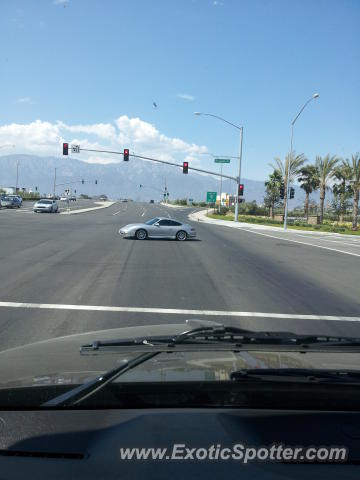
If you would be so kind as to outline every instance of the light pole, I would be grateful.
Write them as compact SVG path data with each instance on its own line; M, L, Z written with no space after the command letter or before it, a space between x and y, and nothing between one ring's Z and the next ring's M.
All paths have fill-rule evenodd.
M235 204L235 210L234 221L237 222L238 220L238 201L239 187L241 176L242 151L243 137L243 126L239 126L234 124L219 116L214 114L198 112L194 112L195 115L203 115L213 117L226 123L232 126L240 131L240 136L239 157L239 167L237 181L237 188L235 198L236 199Z
M293 152L293 143L294 125L297 120L303 111L310 102L315 99L319 97L319 93L314 93L305 103L302 107L299 112L291 123L291 131L290 152L288 158L286 162L285 171L286 182L285 197L285 201L284 224L284 230L288 229L287 228L288 204L289 196L290 171L289 173Z
M16 167L16 183L15 192L17 195L18 191L18 185L19 169L19 160L17 160Z

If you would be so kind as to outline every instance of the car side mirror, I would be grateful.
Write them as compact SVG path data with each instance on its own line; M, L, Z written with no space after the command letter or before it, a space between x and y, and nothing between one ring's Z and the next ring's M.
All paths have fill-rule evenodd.
M159 227L160 226L158 222L153 225Z

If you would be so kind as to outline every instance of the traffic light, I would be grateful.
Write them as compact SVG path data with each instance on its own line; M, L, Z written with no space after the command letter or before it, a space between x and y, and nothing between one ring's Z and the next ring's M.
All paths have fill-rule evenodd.
M74 188L74 194L78 193L77 192L76 188L75 190Z
M280 199L284 199L285 191L285 190L284 186L281 186L280 189Z
M83 178L81 182L82 182L83 185L84 183L84 179Z
M239 184L238 192L238 196L243 196L244 194L244 184Z
M38 187L36 185L35 187L35 191L37 192L38 191Z
M129 149L124 149L123 156L123 160L125 161L129 161Z
M142 188L144 186L141 184L140 183L139 188Z
M68 147L69 147L68 143L63 143L63 155L68 155Z
M95 180L95 184L99 183L97 182L99 181Z
M290 189L290 199L293 199L295 195L295 190L292 186Z
M183 174L188 174L188 169L189 165L188 162L183 162Z

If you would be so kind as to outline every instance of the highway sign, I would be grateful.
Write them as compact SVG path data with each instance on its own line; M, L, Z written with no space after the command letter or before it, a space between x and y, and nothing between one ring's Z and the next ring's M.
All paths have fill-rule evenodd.
M215 161L215 163L228 163L226 164L230 163L230 159L224 159L216 158Z
M217 192L207 192L207 203L214 203L216 202Z
M71 145L71 152L74 153L80 153L80 145Z

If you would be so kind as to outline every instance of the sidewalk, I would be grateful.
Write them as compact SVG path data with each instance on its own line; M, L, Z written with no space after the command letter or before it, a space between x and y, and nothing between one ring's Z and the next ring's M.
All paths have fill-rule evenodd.
M207 217L207 210L202 210L193 213L188 216L189 220L202 222L219 226L240 229L255 230L266 231L274 233L276 232L280 233L293 234L297 234L315 236L328 236L342 238L349 238L349 237L353 239L360 238L353 235L336 233L332 232L326 232L306 230L296 229L287 229L285 232L282 227L277 227L269 225L263 225L255 224L244 222L238 222L223 220L218 220Z

